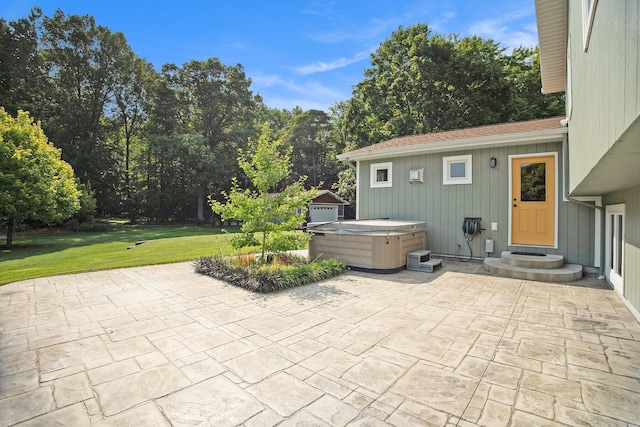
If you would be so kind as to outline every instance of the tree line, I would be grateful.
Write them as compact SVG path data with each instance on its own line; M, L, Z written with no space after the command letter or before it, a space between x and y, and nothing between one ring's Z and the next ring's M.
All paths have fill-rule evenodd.
M221 201L236 177L240 186L252 185L241 173L236 154L258 138L265 122L269 125L274 139L283 139L292 151L292 169L282 188L306 176L308 186L331 188L353 203L355 175L347 166L336 161L336 154L398 136L495 123L547 117L564 112L563 96L541 95L538 48L516 48L509 54L494 40L433 34L426 23L396 30L371 56L370 67L364 70L363 80L354 86L352 97L331 106L329 111L269 108L251 89L251 81L241 64L225 65L217 58L156 67L133 52L124 35L97 24L92 16L66 15L60 10L48 17L35 7L28 16L12 21L0 20L0 106L16 118L19 110L27 111L40 123L50 142L62 150L62 158L72 166L85 194L92 194L99 215L126 215L134 220L167 221L208 220L212 214L207 197Z

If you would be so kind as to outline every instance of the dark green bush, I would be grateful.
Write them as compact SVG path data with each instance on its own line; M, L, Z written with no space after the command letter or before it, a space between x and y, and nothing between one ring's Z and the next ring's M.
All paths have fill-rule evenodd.
M197 273L203 274L255 292L264 293L274 292L302 285L319 281L339 275L346 269L344 263L336 259L309 261L304 258L289 254L279 254L270 257L270 263L246 263L246 256L236 258L232 257L212 256L202 257L194 262L194 266Z
M65 229L69 231L77 232L79 228L79 222L77 219L73 218L69 220L63 225L65 225Z
M110 228L109 224L98 222L82 222L77 227L77 232L104 232L109 230Z

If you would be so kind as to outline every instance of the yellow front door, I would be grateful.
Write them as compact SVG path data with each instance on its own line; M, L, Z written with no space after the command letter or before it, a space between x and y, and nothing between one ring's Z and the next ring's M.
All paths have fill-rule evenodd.
M536 156L534 157L522 157L512 158L512 193L511 197L512 221L512 245L554 246L555 241L555 205L556 201L555 186L555 156Z

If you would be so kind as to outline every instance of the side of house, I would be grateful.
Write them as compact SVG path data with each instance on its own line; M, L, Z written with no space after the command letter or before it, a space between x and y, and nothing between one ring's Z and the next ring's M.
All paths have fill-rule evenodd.
M602 198L603 207L603 262L606 277L639 319L640 313L640 38L638 26L640 4L636 1L571 0L567 1L536 0L536 11L540 44L543 93L566 91L567 101L569 172L567 186L571 197Z
M566 141L567 129L562 126L561 117L527 122L488 126L463 130L399 138L340 155L341 160L357 162L357 188L356 207L358 219L390 218L426 222L427 248L440 255L481 258L500 255L502 251L522 251L563 255L568 263L597 266L600 258L598 251L599 219L594 208L569 202L563 198L563 145ZM475 236L463 233L464 218L480 218L481 233ZM533 210L524 210L526 204L535 205Z

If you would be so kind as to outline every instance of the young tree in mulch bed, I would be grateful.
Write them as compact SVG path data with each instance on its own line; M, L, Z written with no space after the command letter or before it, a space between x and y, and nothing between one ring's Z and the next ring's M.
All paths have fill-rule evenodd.
M252 246L261 246L259 259L252 255L232 258L216 257L204 257L195 262L196 271L257 292L271 292L320 280L340 274L346 268L340 260L309 261L283 253L304 245L309 237L302 233L291 233L304 223L307 206L316 194L316 189L304 190L305 176L278 193L273 192L279 183L289 176L291 169L291 146L285 146L283 139L274 140L269 125L265 123L257 143L250 142L247 150L239 150L238 162L255 189L241 189L235 177L231 191L225 194L226 203L212 200L212 210L221 215L223 221L236 220L242 223L240 233L231 241L236 249Z

